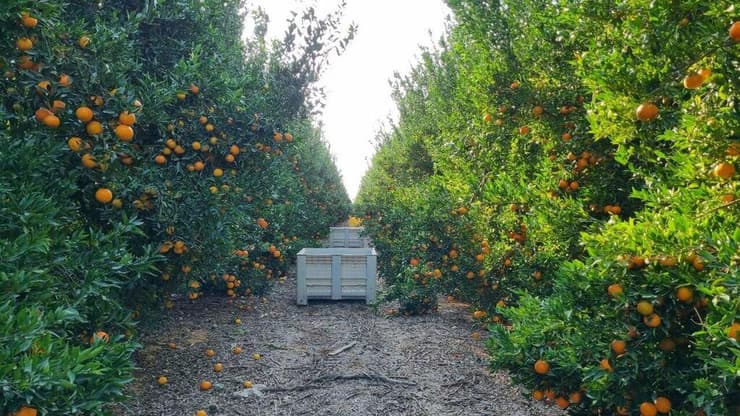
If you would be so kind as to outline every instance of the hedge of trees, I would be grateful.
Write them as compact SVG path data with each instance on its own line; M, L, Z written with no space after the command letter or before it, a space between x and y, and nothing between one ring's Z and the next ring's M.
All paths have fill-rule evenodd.
M740 149L738 106L740 21L733 2L665 1L564 1L560 2L448 0L454 16L446 37L436 47L425 50L411 74L395 78L394 85L400 118L388 133L379 135L377 153L363 182L355 209L379 249L379 267L390 286L386 299L398 299L403 313L433 312L442 293L473 303L473 317L490 328L491 368L507 369L538 400L548 400L575 414L620 414L732 415L738 413L740 302L738 280L740 265L740 185L736 171Z
M0 14L0 253L0 414L108 414L108 405L122 397L124 385L131 381L137 319L155 318L175 301L194 302L206 291L232 297L263 294L275 279L285 275L289 260L299 248L326 234L330 225L347 217L351 204L332 159L311 117L320 109L322 95L315 83L330 54L342 51L354 32L341 27L342 6L326 17L309 10L286 23L283 41L266 40L267 16L235 0L98 1L7 1ZM255 31L245 43L241 38L243 21L251 13L256 20Z

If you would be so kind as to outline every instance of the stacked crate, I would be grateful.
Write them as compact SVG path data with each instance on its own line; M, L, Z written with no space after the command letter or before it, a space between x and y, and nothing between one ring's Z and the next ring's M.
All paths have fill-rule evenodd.
M333 300L354 299L364 299L368 305L376 300L376 270L377 254L374 248L368 246L368 240L361 236L362 227L330 227L329 248L304 248L297 254L297 304L302 305L307 305L309 299L329 299Z

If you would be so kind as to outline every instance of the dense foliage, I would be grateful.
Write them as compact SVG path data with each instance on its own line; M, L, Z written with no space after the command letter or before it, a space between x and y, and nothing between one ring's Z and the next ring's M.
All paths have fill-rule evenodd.
M740 365L740 289L737 282L740 274L740 185L736 171L740 149L737 93L740 87L740 24L732 2L664 1L564 2L448 0L454 16L448 35L436 49L426 50L413 72L394 81L400 119L391 132L380 137L377 153L361 187L356 208L380 253L379 268L391 286L386 298L400 300L402 313L433 311L439 294L447 293L475 304L474 317L489 326L492 367L507 369L539 399L545 398L575 414L637 414L730 415L738 413Z
M0 16L0 293L0 414L108 414L107 405L122 397L122 387L130 381L137 319L158 308L170 308L175 300L196 301L203 291L216 291L226 296L262 294L273 280L285 275L290 257L301 247L328 232L328 227L347 217L351 204L329 153L310 117L320 108L321 92L314 83L331 53L342 51L353 34L341 28L341 10L321 18L310 9L287 24L285 40L272 43L264 38L267 18L257 10L257 29L245 44L240 37L247 10L239 0L98 1L5 1Z

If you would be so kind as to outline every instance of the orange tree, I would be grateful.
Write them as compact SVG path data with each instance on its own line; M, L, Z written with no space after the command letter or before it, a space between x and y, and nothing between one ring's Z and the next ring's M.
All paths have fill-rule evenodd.
M609 8L595 1L543 6L539 3L448 1L457 22L439 48L427 52L411 74L396 81L396 95L401 117L391 133L381 138L377 154L360 190L357 207L381 254L382 272L391 285L389 296L409 305L424 281L414 275L440 269L439 280L431 291L448 291L473 303L477 320L499 324L491 326L492 367L509 369L538 399L545 398L574 413L633 414L733 414L737 411L738 303L737 211L737 42L734 10L727 1L715 4L654 2L649 5L623 1Z
M342 50L353 33L343 36L339 25L341 9L326 18L307 13L291 27L312 27L311 35L297 41L294 33L269 48L260 30L244 45L240 39L243 5L238 1L144 2L14 1L0 12L0 62L2 97L0 104L0 159L4 182L0 185L2 265L0 284L3 290L0 363L1 415L31 406L42 414L106 414L106 404L119 398L131 375L135 321L158 305L172 306L171 293L181 293L194 302L204 290L217 290L230 296L265 293L271 280L285 274L289 260L299 247L328 232L328 226L348 216L349 201L333 162L310 118L322 97L314 83L331 50Z

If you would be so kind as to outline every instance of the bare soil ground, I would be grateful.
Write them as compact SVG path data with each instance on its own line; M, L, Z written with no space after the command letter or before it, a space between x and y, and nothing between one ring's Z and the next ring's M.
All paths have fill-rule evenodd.
M276 286L266 301L238 299L230 303L222 297L206 297L193 302L179 301L158 327L143 334L144 349L136 357L141 369L129 390L134 399L117 407L116 414L120 416L147 415L188 416L203 408L209 415L499 415L546 416L563 414L557 409L525 398L504 373L489 373L483 330L481 339L473 339L470 334L476 329L470 319L468 305L441 301L438 314L415 317L390 317L382 307L377 313L361 301L309 301L309 306L296 306L295 276ZM214 387L208 391L199 390L200 380L210 380ZM158 386L157 379L161 374L169 378L166 385ZM214 372L215 362L223 363L224 371ZM243 348L241 355L231 352L234 345ZM210 348L216 352L210 359L204 352ZM245 380L253 382L253 388L242 387ZM168 347L169 341L176 344L175 350ZM237 316L243 323L234 323Z

